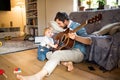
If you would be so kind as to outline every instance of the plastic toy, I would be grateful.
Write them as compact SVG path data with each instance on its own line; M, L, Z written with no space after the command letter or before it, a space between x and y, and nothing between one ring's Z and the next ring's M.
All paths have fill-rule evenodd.
M21 69L19 68L15 68L14 73L15 74L21 73Z
M5 35L4 40L11 40L12 37L10 36L6 36Z
M0 46L2 46L2 42L0 40Z
M0 75L3 75L6 79L7 77L7 75L6 75L4 70L2 69L0 69Z

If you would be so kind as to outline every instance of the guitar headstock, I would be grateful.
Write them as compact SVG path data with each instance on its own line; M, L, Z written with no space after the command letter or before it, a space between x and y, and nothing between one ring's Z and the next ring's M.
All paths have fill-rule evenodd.
M87 19L87 24L89 24L97 22L101 20L102 18L102 14L99 14L93 17L88 20Z

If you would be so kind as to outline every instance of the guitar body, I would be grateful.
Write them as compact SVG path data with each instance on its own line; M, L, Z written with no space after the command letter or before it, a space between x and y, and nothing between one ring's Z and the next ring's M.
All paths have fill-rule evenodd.
M75 41L71 39L68 37L68 34L70 31L69 27L66 31L61 32L57 34L56 33L55 39L58 43L57 51L58 50L64 50L72 48L74 45Z

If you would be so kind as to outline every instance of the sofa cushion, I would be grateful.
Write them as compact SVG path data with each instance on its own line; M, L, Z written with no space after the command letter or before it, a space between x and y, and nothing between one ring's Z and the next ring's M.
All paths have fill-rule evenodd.
M54 33L58 33L63 31L65 30L60 27L59 26L55 21L50 21L49 24L53 29Z
M120 32L120 24L119 26L115 26L110 30L109 34L112 35L116 33L116 32Z
M119 29L120 31L120 22L115 22L117 23L112 23L104 26L98 31L93 32L92 34L99 35L103 35L108 34L112 35L115 34Z

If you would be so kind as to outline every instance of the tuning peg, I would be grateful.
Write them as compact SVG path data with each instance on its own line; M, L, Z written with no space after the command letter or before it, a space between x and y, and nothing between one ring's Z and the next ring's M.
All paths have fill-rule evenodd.
M101 20L102 18L102 14L98 14L99 19Z

